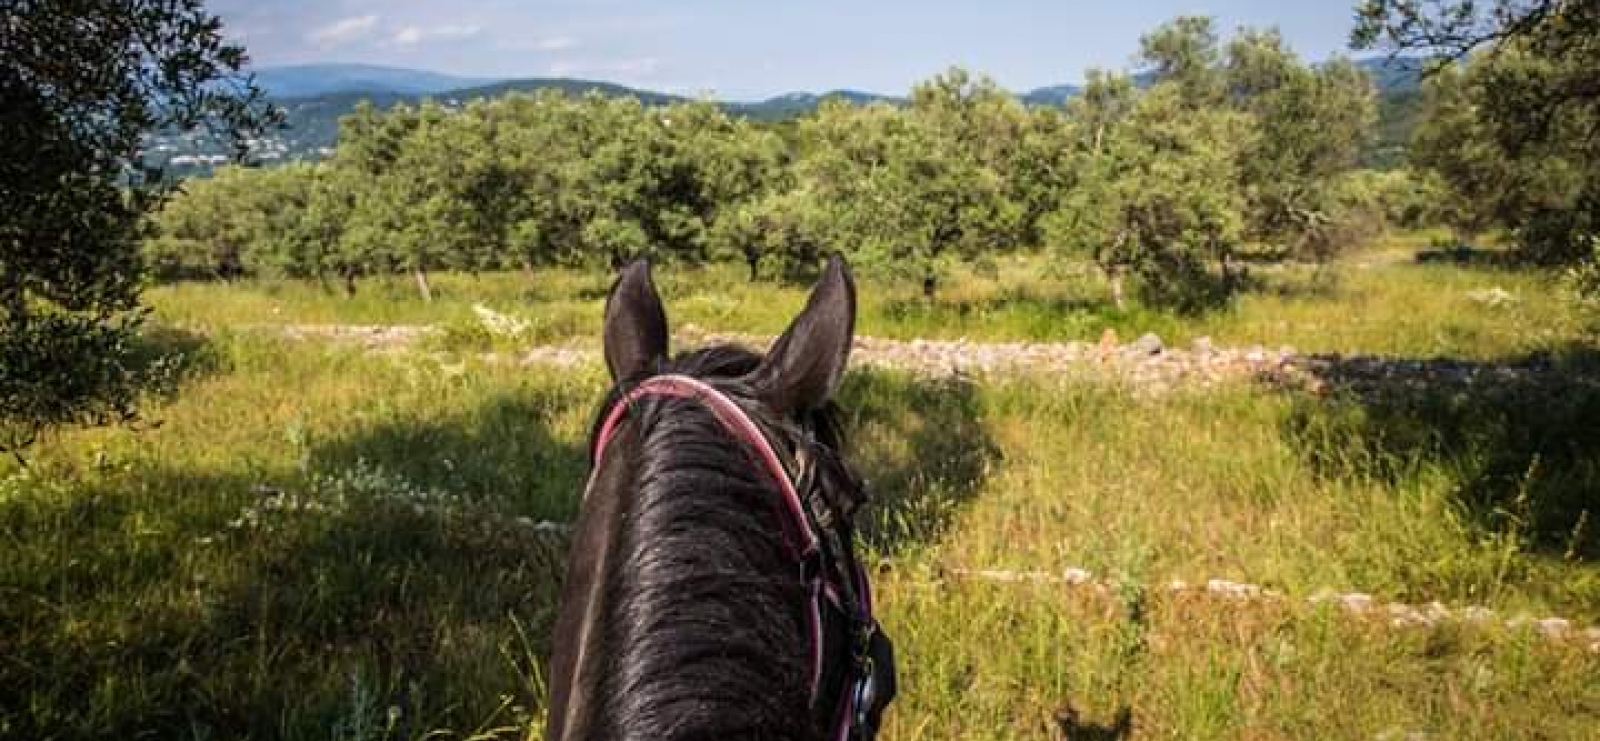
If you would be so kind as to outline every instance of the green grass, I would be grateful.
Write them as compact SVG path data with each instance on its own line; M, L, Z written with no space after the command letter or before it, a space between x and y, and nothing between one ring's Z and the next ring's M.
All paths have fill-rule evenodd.
M874 582L886 625L901 652L902 694L889 716L884 739L1058 739L1058 714L1072 707L1086 739L1127 711L1134 739L1465 738L1589 739L1600 724L1600 654L1496 624L1401 629L1306 602L1322 588L1370 591L1380 600L1488 605L1505 617L1563 615L1587 626L1600 621L1600 541L1582 513L1600 486L1600 448L1587 424L1600 410L1600 394L1575 382L1499 395L1464 387L1394 388L1392 396L1316 396L1248 383L1150 398L1119 387L1032 378L972 384L856 371L842 394L853 445L876 499L861 522L867 544L887 564ZM530 297L522 276L443 277L437 304L375 294L351 302L295 286L175 286L152 293L162 320L207 329L207 339L164 338L199 351L181 388L148 404L142 428L68 432L30 451L29 467L0 463L0 739L128 737L346 739L457 737L538 738L545 691L542 676L564 547L530 523L572 518L585 467L584 436L605 383L601 369L522 368L452 352L373 353L231 329L256 322L470 322L473 299L545 322L539 341L593 332L604 278L549 270ZM1026 261L955 285L933 305L871 280L863 281L865 334L1094 340L1105 327L1273 346L1490 360L1593 343L1579 318L1535 276L1468 267L1414 265L1374 251L1340 266L1332 292L1309 291L1310 277L1294 270L1268 279L1297 289L1247 295L1230 311L1193 319L1068 302L1093 290ZM664 278L674 319L711 330L776 331L803 298L797 289L746 288L733 272L706 283L673 271ZM1089 568L1117 589L974 582L952 577L953 568L1063 569ZM1217 577L1280 589L1283 601L1247 603L1164 591L1166 583ZM1487 308L1464 294L1498 285L1519 297L1510 307ZM1055 296L1038 304L998 297Z
M1553 349L1583 331L1547 273L1415 264L1408 257L1428 242L1419 234L1389 238L1320 272L1305 266L1256 268L1260 285L1224 309L1196 319L1134 305L1122 310L1112 305L1102 281L1084 265L1056 265L1035 257L1004 259L991 271L960 271L932 301L922 297L919 286L862 275L858 332L873 336L1008 341L1097 341L1109 327L1125 341L1153 331L1177 347L1207 335L1220 344L1291 346L1301 351L1493 358ZM598 336L600 309L610 277L566 269L543 269L533 273L435 276L436 301L422 303L407 279L368 279L353 299L298 282L190 283L155 287L146 296L161 322L205 329L292 324L437 324L473 339L477 302L530 322L526 343L591 342ZM709 331L777 334L804 303L804 287L746 280L735 266L689 268L666 266L657 271L676 328L692 324ZM1516 297L1506 306L1491 306L1472 299L1473 292L1499 287Z

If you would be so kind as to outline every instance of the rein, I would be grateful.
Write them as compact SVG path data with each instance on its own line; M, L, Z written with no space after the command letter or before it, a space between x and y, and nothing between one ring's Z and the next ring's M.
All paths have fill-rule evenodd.
M809 593L806 612L811 661L810 690L811 704L816 707L824 670L823 610L827 606L844 617L850 629L849 668L843 696L839 698L834 740L873 738L877 717L893 695L895 682L892 649L874 619L869 584L859 564L852 563L836 532L826 526L835 516L818 494L811 458L796 451L798 474L793 477L764 432L736 402L709 384L689 376L672 374L651 377L626 391L611 405L598 429L592 453L593 463L585 497L599 472L605 450L633 403L652 397L693 399L708 409L729 434L750 446L757 461L778 485L782 501L777 503L786 547L799 566Z

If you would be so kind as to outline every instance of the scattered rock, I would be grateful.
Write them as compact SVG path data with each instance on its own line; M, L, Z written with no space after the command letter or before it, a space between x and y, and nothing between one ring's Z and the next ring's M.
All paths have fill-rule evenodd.
M1490 288L1471 291L1466 295L1473 301L1489 308L1499 308L1511 305L1517 302L1516 296L1498 286Z
M1216 594L1232 598L1244 599L1262 596L1262 588L1256 585L1245 583L1240 583L1219 579L1212 579L1207 582L1207 591Z
M1570 632L1572 625L1570 621L1566 619L1554 617L1550 617L1536 621L1535 625L1539 632L1549 638L1557 638L1565 636Z
M1341 593L1324 587L1306 599L1309 604L1335 603L1347 613L1387 619L1388 626L1401 629L1412 628L1429 629L1450 621L1466 621L1480 624L1497 621L1494 612L1480 606L1471 606L1455 611L1437 600L1421 606L1395 602L1383 603L1380 609L1371 595L1359 592ZM951 568L947 573L964 578L1003 583L1057 584L1083 588L1109 598L1129 586L1109 580L1097 580L1089 570L1068 567L1059 574L1037 571ZM1265 602L1285 600L1283 592L1254 584L1217 578L1208 580L1201 586L1178 580L1168 582L1164 587L1169 594L1179 595L1194 590L1231 600ZM1522 615L1503 623L1508 629L1531 628L1550 641L1565 641L1569 639L1592 652L1600 653L1600 626L1579 630L1568 619L1553 617L1538 620Z
M1098 345L1079 342L1054 343L945 341L920 339L907 341L857 336L851 361L855 366L902 370L924 378L955 379L1012 374L1057 374L1082 380L1124 383L1139 395L1160 395L1184 386L1207 387L1231 381L1259 381L1320 395L1345 390L1363 396L1403 387L1459 384L1543 382L1554 378L1564 384L1600 385L1600 376L1562 372L1548 357L1498 364L1446 359L1416 361L1376 356L1304 355L1286 346L1272 352L1258 345L1245 348L1218 348L1209 337L1196 338L1190 350L1171 349L1154 333L1120 346L1115 329L1106 329ZM403 351L437 330L427 326L341 325L258 325L247 328L277 332L288 338L353 343L375 352ZM599 352L591 346L575 343L534 346L517 355L490 353L481 356L484 363L519 362L524 365L551 365L564 368L600 364ZM687 346L729 343L760 349L771 343L771 337L734 333L710 334L686 327L675 339Z
M1432 734L1424 731L1408 730L1396 728L1392 728L1381 732L1374 736L1374 741L1430 741Z
M1131 354L1152 356L1161 354L1164 349L1164 344L1159 336L1153 333L1146 333L1128 347L1126 351Z
M1359 613L1364 612L1371 608L1374 601L1372 596L1364 593L1353 592L1344 594L1339 597L1339 602L1347 611Z
M1323 587L1315 592L1308 598L1308 602L1315 604L1337 601L1339 598L1339 593L1332 589L1327 587Z
M1390 616L1391 625L1397 627L1420 626L1431 626L1435 622L1421 611L1411 606L1400 603L1389 603L1386 608Z
M1081 584L1089 582L1093 580L1093 574L1087 570L1076 568L1068 568L1062 572L1062 577L1065 582L1071 584Z
M1461 618L1469 622L1478 623L1483 623L1490 622L1496 619L1496 613L1491 609L1481 606L1473 605L1462 609L1460 612Z

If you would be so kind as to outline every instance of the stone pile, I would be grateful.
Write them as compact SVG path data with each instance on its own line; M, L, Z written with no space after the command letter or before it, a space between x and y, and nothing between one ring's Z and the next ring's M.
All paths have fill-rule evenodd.
M1532 630L1550 640L1571 641L1592 653L1600 653L1600 626L1581 629L1565 618L1555 617L1536 618L1525 615L1503 618L1493 610L1480 606L1453 608L1436 601L1419 606L1395 602L1382 603L1367 593L1323 589L1305 600L1312 605L1328 604L1346 614L1382 620L1393 628L1429 628L1451 622L1485 625L1498 624L1510 630ZM1124 591L1126 585L1107 578L1099 578L1083 568L1068 568L1059 572L954 568L944 571L946 575L960 579L1010 584L1040 584L1084 588L1107 595ZM1287 597L1280 591L1253 584L1213 578L1202 584L1175 581L1163 586L1168 594L1203 596L1219 599L1247 601L1282 601Z
M369 350L392 350L411 346L424 338L438 333L438 328L426 325L353 325L331 324L295 324L291 325L248 325L241 328L247 331L260 329L273 330L290 340L322 340L356 345Z
M1261 347L1219 348L1207 337L1198 338L1189 349L1171 349L1155 334L1147 334L1130 343L1119 343L1116 334L1109 330L1098 343L975 342L967 340L897 340L864 336L856 338L851 357L853 366L904 370L928 378L969 377L1028 374L1045 374L1090 380L1124 382L1145 391L1160 392L1181 384L1206 387L1229 381L1293 373L1298 355L1289 347L1272 350ZM740 334L700 334L690 327L682 334L692 344L732 343L760 349L770 342L769 338Z
M1291 347L1219 347L1208 337L1197 338L1186 348L1171 347L1155 334L1146 334L1130 342L1120 342L1115 332L1108 329L1098 342L978 342L967 340L893 339L858 335L851 357L852 367L901 370L926 378L978 378L1014 375L1044 375L1125 385L1142 394L1159 394L1180 387L1206 388L1229 382L1254 381L1321 394L1337 388L1366 394L1378 391L1435 386L1498 387L1550 383L1600 386L1600 376L1567 372L1550 359L1537 356L1514 362L1482 362L1447 358L1409 359L1367 355L1301 354ZM426 325L289 325L270 328L291 339L329 341L356 345L372 351L397 351L411 346L440 330ZM575 343L534 346L514 357L499 353L484 354L484 361L571 367L602 362L597 347ZM753 334L707 333L689 324L675 336L675 348L731 343L761 350L773 339Z

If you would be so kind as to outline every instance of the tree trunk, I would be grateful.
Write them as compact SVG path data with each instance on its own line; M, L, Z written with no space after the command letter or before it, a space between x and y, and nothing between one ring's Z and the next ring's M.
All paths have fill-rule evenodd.
M218 251L216 257L217 263L215 272L220 280L230 283L243 274L242 260L239 249L225 242Z
M1127 266L1121 262L1123 250L1129 234L1125 230L1118 233L1108 253L1098 248L1094 258L1106 273L1114 304L1119 311L1126 308L1124 285L1124 274Z
M937 281L936 276L931 273L927 273L924 277L922 284L922 291L925 299L932 300L935 296Z
M420 294L424 302L432 302L433 296L426 272L422 267L415 267L413 272Z
M20 326L26 323L29 316L28 305L23 293L20 288L8 287L0 292L0 317Z
M352 299L356 296L357 291L356 276L355 271L351 269L346 269L342 271L342 276L344 280L344 290L347 298Z
M1123 271L1119 268L1112 268L1108 270L1108 279L1114 304L1118 310L1122 310L1126 308L1124 287L1124 278Z

